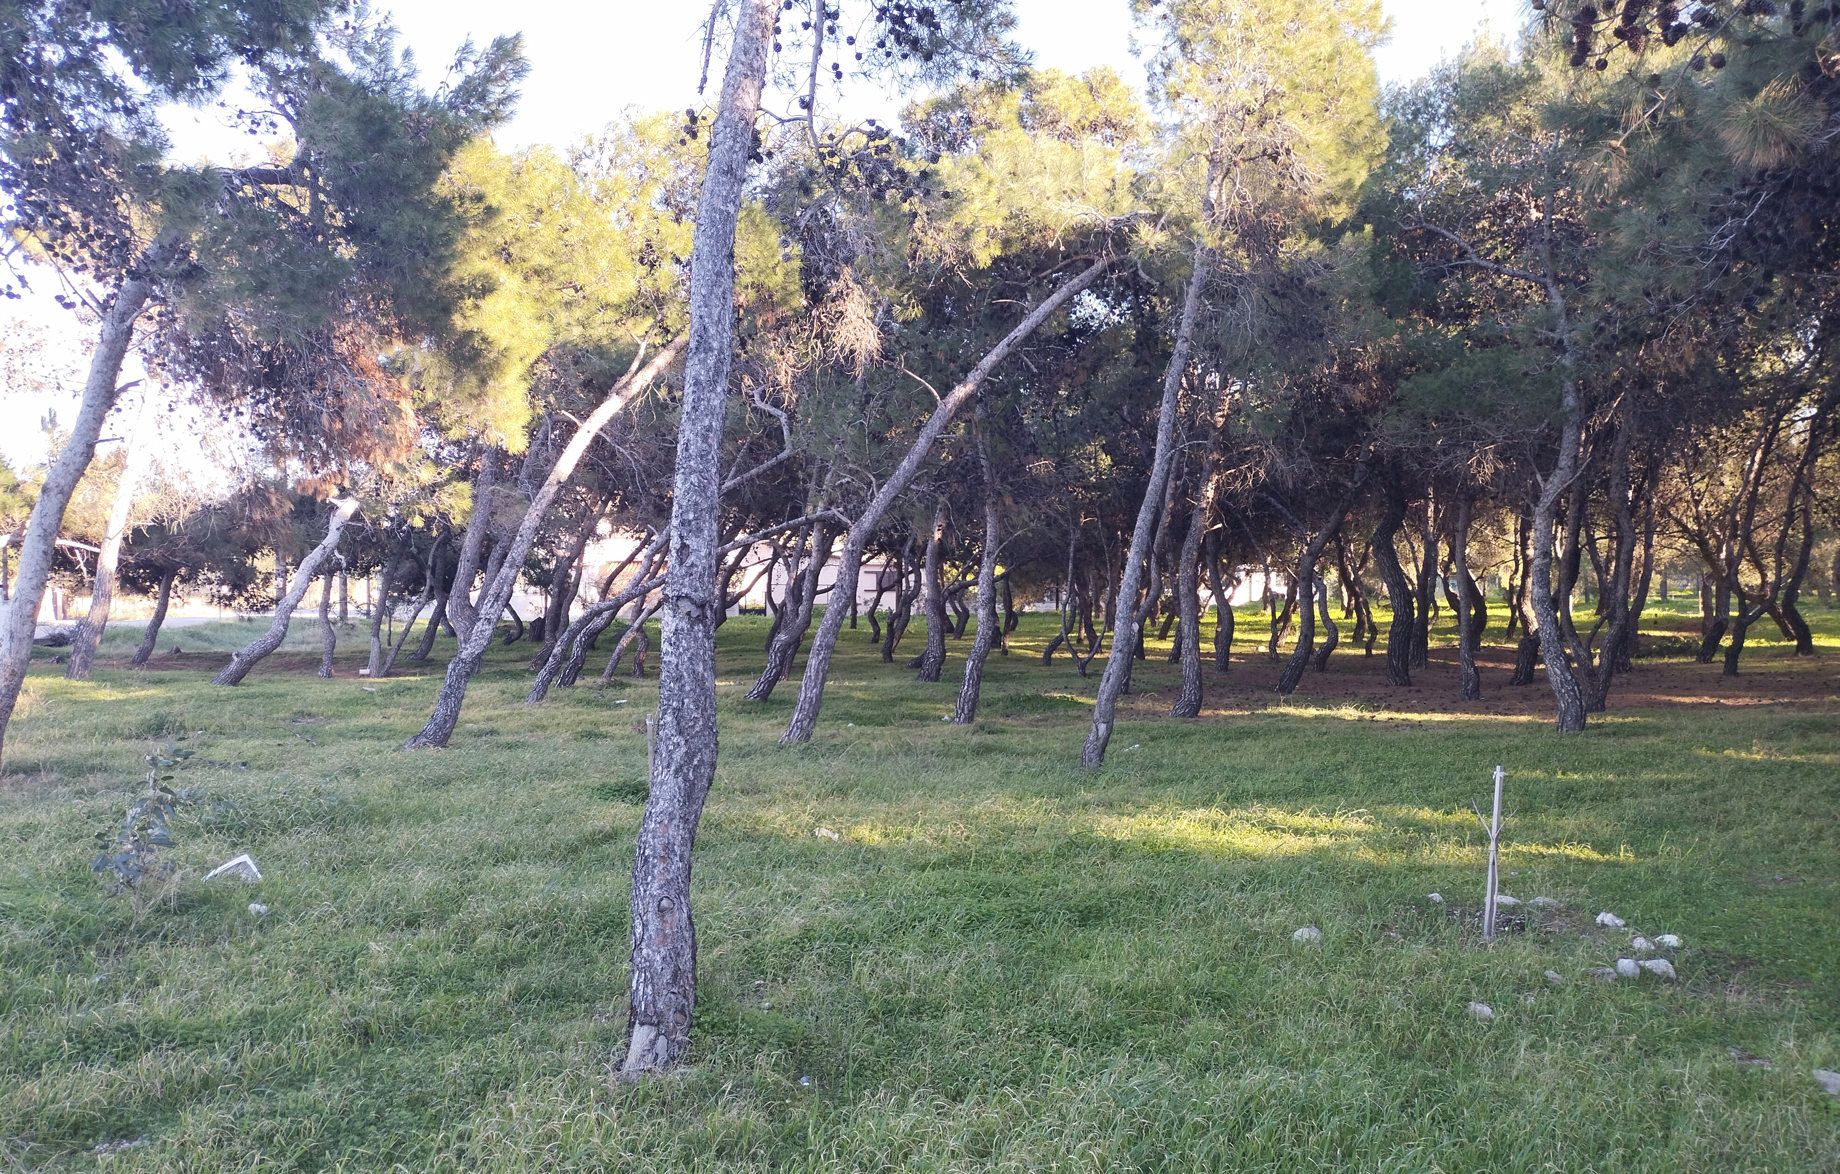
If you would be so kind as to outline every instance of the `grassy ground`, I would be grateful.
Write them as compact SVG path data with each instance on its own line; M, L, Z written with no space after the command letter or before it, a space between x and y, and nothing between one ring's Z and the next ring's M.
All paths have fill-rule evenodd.
M144 674L106 667L88 684L35 673L0 786L0 1166L117 1168L1102 1169L1834 1169L1840 1162L1840 1106L1809 1073L1840 1066L1840 731L1835 614L1820 613L1826 654L1811 664L1760 641L1739 684L1693 664L1646 665L1583 737L1550 733L1544 693L1507 690L1495 668L1483 709L1457 707L1444 653L1413 689L1386 691L1357 653L1277 705L1247 615L1237 664L1198 723L1163 720L1174 673L1154 655L1103 773L1075 765L1094 684L1032 655L1050 632L1036 617L988 675L982 720L967 730L944 723L957 682L920 686L847 633L816 743L792 752L775 746L791 690L760 706L739 696L761 660L758 620L723 627L723 760L699 844L696 894L703 976L693 1066L633 1088L607 1078L622 1029L629 854L643 796L645 681L573 690L532 711L521 707L524 648L498 650L449 752L396 752L425 717L438 674L365 682L354 633L332 681L311 678L309 639L227 691L204 679L238 634L189 630ZM139 916L87 871L94 840L140 791L141 756L170 743L195 751L179 780L235 807L194 808L177 823L177 898ZM1509 767L1505 891L1563 902L1488 949L1475 939L1483 856L1474 815L1495 762ZM1627 936L1591 924L1607 908L1647 934L1680 933L1679 982L1602 982L1583 973L1629 952ZM247 849L266 875L256 887L199 880L209 866ZM1292 946L1301 925L1321 927L1319 948Z

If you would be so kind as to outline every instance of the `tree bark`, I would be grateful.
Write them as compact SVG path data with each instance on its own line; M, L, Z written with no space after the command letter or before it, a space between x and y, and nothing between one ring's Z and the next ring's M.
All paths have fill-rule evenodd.
M1211 424L1208 447L1199 486L1179 551L1176 593L1179 618L1178 650L1182 676L1180 689L1170 711L1172 718L1198 718L1203 699L1203 675L1200 633L1199 579L1203 540L1211 523L1218 491L1219 476L1215 452L1219 426L1218 410ZM1210 571L1218 598L1219 583L1217 570L1210 555ZM1217 621L1216 668L1221 660Z
M807 632L814 612L822 569L828 563L834 534L828 522L815 521L810 554L797 584L799 596L795 606L789 605L768 649L766 666L746 695L749 700L763 701L770 698L774 689L790 669ZM834 589L829 606L840 606ZM835 587L842 588L842 580L835 580Z
M159 635L168 611L173 587L179 572L176 568L167 570L161 577L153 613L144 630L142 639L130 663L135 668L144 667L155 651Z
M145 444L137 445L131 437L127 442L130 446L112 501L93 575L91 600L86 616L75 626L68 654L66 677L72 680L85 680L89 678L98 647L109 620L116 585L121 549L125 540L145 457Z
M409 538L406 530L391 554L385 561L379 573L379 587L377 596L372 600L367 663L364 676L375 678L381 675L386 648L383 625L390 606L390 597L395 588L397 573L401 563L408 555Z
M841 551L838 580L850 584L858 580L863 550L897 496L906 490L945 428L991 372L1056 311L1093 282L1112 264L1112 258L1104 255L1065 281L1043 300L940 401L903 458L850 529ZM816 727L829 664L847 609L827 607L807 658L798 700L781 743L790 745L808 741Z
M1179 411L1179 392L1187 371L1202 300L1212 261L1206 245L1198 241L1193 251L1192 268L1161 393L1153 461L1149 481L1135 519L1130 547L1124 561L1120 584L1119 622L1113 637L1113 648L1097 693L1093 719L1082 750L1081 763L1090 769L1102 765L1114 727L1117 699L1124 687L1138 638L1137 598L1144 563L1150 556L1155 522L1163 507L1175 457L1174 439Z
M978 707L985 664L999 631L1000 622L997 603L996 562L999 539L999 520L994 475L987 452L980 454L984 475L984 528L977 583L977 629L970 648L967 652L963 678L952 718L953 723L964 725L973 722Z
M1397 554L1396 537L1406 514L1406 499L1396 484L1389 483L1371 542L1372 556L1385 584L1391 610L1385 661L1385 678L1390 686L1407 686L1411 685L1410 661L1414 627L1414 608L1410 588Z
M675 360L684 345L680 335L640 367L640 355L603 401L582 422L529 500L517 530L495 552L496 571L482 591L473 624L462 635L459 649L449 664L433 712L421 731L404 744L405 749L446 746L457 723L468 684L482 662L499 616L506 610L526 558L548 508L600 431Z
M647 799L634 855L630 903L632 922L627 1047L620 1071L629 1078L674 1067L687 1052L696 992L696 942L690 894L694 838L717 762L715 633L722 602L718 594L718 511L721 488L720 447L733 351L736 229L777 7L773 0L743 0L738 10L695 223L691 261L689 351L685 372L669 529L669 564L663 598L658 709Z
M336 643L336 632L331 619L331 605L335 581L339 576L338 572L329 569L323 579L318 611L318 617L322 641L322 653L317 675L323 679L332 678Z
M1480 632L1477 620L1478 602L1469 571L1468 554L1472 521L1473 501L1468 493L1459 491L1452 543L1453 560L1458 587L1457 610L1458 632L1458 656L1460 671L1460 697L1467 702L1481 700L1480 678L1476 662Z
M49 465L21 541L6 612L4 631L0 633L0 750L28 670L39 611L53 563L58 532L74 490L91 461L104 421L123 390L118 384L121 367L133 338L136 322L154 289L150 276L130 275L117 286L113 299L103 312L80 403L68 440Z
M922 586L927 625L927 640L924 650L913 666L918 670L917 679L923 682L938 682L943 668L948 623L944 589L942 583L942 549L947 518L943 500L936 508L930 537L925 552L922 575Z
M484 544L489 534L500 456L498 448L485 447L480 450L480 466L473 485L472 508L456 560L452 582L446 594L444 613L457 638L462 639L471 631L476 613L472 593Z
M286 636L291 616L323 567L333 556L344 528L359 504L355 499L338 499L334 501L325 538L296 566L288 590L277 603L276 614L267 631L233 655L229 664L211 680L213 685L232 686L239 684L258 663L278 648Z

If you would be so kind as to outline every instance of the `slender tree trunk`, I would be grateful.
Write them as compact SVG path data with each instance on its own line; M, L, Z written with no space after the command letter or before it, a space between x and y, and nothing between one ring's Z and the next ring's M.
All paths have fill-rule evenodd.
M1433 488L1427 487L1423 509L1420 532L1421 541L1420 562L1417 569L1415 609L1413 620L1410 664L1411 668L1425 668L1428 664L1429 635L1435 598L1438 565L1437 548L1436 505Z
M1185 378L1205 285L1212 264L1207 246L1198 242L1193 251L1192 269L1161 394L1152 467L1149 481L1135 520L1130 547L1124 561L1120 584L1119 624L1113 638L1113 653L1109 658L1097 693L1093 719L1081 753L1082 764L1090 769L1102 765L1114 727L1117 700L1125 685L1139 633L1136 605L1143 567L1151 555L1152 531L1163 507L1175 457L1174 444L1181 384Z
M977 627L974 639L966 657L965 669L952 720L960 725L972 723L976 715L985 665L1000 628L997 600L996 563L999 540L999 520L994 473L987 452L980 452L984 478L984 531L977 582Z
M396 638L381 661L376 672L369 675L375 678L387 677L397 661L418 618L432 600L432 581L425 584L423 592L417 599ZM437 623L436 618L430 616L429 631L433 631Z
M443 612L459 640L471 631L476 613L472 595L474 582L477 577L484 544L490 532L500 454L496 448L481 448L480 466L473 482L472 511L462 537L451 584L446 594Z
M1460 490L1456 508L1452 546L1453 563L1459 591L1456 608L1458 627L1458 656L1460 671L1460 697L1467 702L1481 700L1480 678L1476 662L1480 632L1477 617L1479 601L1470 576L1468 557L1473 505L1470 495Z
M901 461L848 532L841 552L838 580L847 583L857 582L864 548L897 496L906 490L939 437L961 407L974 395L987 376L1046 320L1111 267L1112 257L1101 257L1073 276L1066 279L980 360L968 375L942 398ZM809 741L816 726L829 664L847 609L827 608L808 655L797 704L781 742L789 745Z
M338 572L329 569L323 579L318 611L318 617L322 641L322 653L317 675L324 679L332 678L336 643L336 632L331 619L331 604L335 581L339 576Z
M770 698L774 689L791 668L800 645L809 629L818 593L821 569L828 563L834 534L827 521L815 522L810 555L798 582L799 596L795 607L788 601L787 613L768 649L766 666L746 695L749 700L763 701ZM842 606L834 592L827 607Z
M155 651L159 635L168 611L174 583L179 573L178 569L169 569L161 577L153 613L145 627L142 639L131 661L131 666L137 668L144 667Z
M1177 597L1180 628L1177 647L1182 673L1181 688L1169 712L1173 718L1198 718L1203 699L1203 675L1200 633L1199 577L1203 542L1212 519L1218 491L1217 447L1221 410L1217 408L1210 421L1209 440L1200 481L1178 556ZM1217 568L1209 551L1208 558L1217 599L1219 587ZM1221 652L1216 644L1217 668Z
M99 644L109 620L116 583L121 549L126 538L131 514L145 459L145 444L136 445L129 439L130 448L113 497L94 571L91 599L87 614L75 627L68 655L66 677L72 680L88 680Z
M1231 597L1235 584L1224 582L1221 572L1221 556L1217 543L1210 543L1207 558L1210 590L1215 602L1215 625L1213 639L1214 668L1217 672L1226 673L1230 667L1230 653L1236 625L1236 616Z
M684 378L669 534L669 563L662 607L661 666L649 792L634 854L631 893L632 930L627 1049L620 1068L628 1078L678 1065L688 1048L696 991L696 940L690 900L694 837L717 764L715 629L722 602L717 592L721 438L733 351L736 229L777 6L772 0L743 0L735 16L734 33L696 217L691 261L689 352ZM830 608L826 612L840 623L845 609ZM840 578L854 582L854 564Z
M326 536L296 567L288 590L277 603L276 613L267 631L233 655L229 664L212 679L213 685L232 686L239 684L258 663L278 648L286 636L291 616L323 567L333 556L344 528L359 504L355 499L334 500Z
M1078 526L1070 523L1065 573L1057 602L1060 621L1060 631L1049 643L1042 654L1042 665L1051 665L1054 652L1063 644L1069 644L1073 625L1075 621L1074 602L1074 581L1075 555L1078 537Z
M1410 664L1415 612L1410 588L1397 554L1396 537L1406 514L1406 500L1396 485L1389 484L1371 542L1372 556L1385 584L1391 610L1385 662L1386 683L1395 686L1411 685Z
M924 682L938 682L943 668L948 620L942 578L942 548L947 518L945 507L942 501L937 506L923 564L923 596L927 622L927 640L924 650L911 667L918 669L917 679Z
M1312 668L1317 672L1325 672L1329 659L1339 644L1340 633L1331 613L1326 581L1322 574L1318 573L1316 577L1316 599L1318 610L1318 619L1323 629L1323 638L1315 653Z
M415 663L424 663L430 659L434 645L443 626L447 624L446 605L450 592L443 590L437 592L427 626L411 659Z
M375 678L381 675L386 647L383 624L390 605L389 601L396 584L397 573L401 563L408 555L409 540L406 531L392 553L385 561L380 571L378 595L372 600L370 623L368 656L365 672L366 677Z
M1555 695L1557 729L1563 732L1579 732L1585 728L1586 715L1582 693L1567 657L1560 627L1552 574L1553 550L1559 502L1577 475L1582 436L1583 412L1575 382L1568 373L1563 386L1564 416L1554 470L1541 481L1533 512L1529 565L1529 595L1549 687Z
M66 443L50 463L23 535L0 639L0 747L27 675L38 615L54 559L56 539L73 492L92 459L103 423L123 390L118 384L121 367L133 338L136 321L152 292L152 280L145 276L131 276L120 283L102 317L79 408ZM158 245L150 252L162 257L165 251Z

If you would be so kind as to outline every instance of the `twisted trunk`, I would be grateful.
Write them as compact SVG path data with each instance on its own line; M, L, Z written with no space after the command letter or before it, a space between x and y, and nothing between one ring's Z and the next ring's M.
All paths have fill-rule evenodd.
M292 615L315 578L334 555L343 529L359 505L355 499L334 500L326 535L296 568L287 591L277 603L276 613L267 631L233 655L229 664L212 679L213 685L232 686L239 684L255 666L280 646L286 635Z

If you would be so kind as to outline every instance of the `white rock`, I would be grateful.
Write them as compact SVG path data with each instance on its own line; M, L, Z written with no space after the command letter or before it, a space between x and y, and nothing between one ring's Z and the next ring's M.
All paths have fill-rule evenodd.
M1615 963L1615 971L1620 977L1633 979L1639 976L1641 972L1641 964L1631 958L1618 958Z
M1440 893L1432 892L1427 895L1427 899L1430 903L1438 905L1444 904L1444 899Z
M1555 971L1549 969L1544 972L1544 978L1549 985L1555 987L1560 987L1565 985L1566 980L1562 975Z
M1536 896L1527 903L1531 908L1544 910L1558 908L1561 903L1556 899L1545 896Z
M1509 908L1516 907L1522 904L1519 899L1509 895L1498 893L1496 901L1498 908Z
M802 1073L798 1079L799 1086L809 1088L812 1084L810 1076Z
M1637 934L1632 939L1631 946L1632 950L1641 952L1646 951L1652 951L1655 947L1647 938Z
M1814 1078L1829 1095L1840 1096L1840 1072L1823 1069L1813 1069L1812 1074Z
M1624 920L1612 913L1605 911L1599 913L1595 919L1596 925L1607 928L1622 928L1627 924Z
M248 883L254 883L262 880L262 875L250 854L243 853L218 866L205 875L204 880L208 881L220 877L231 877L244 880Z
M1315 926L1306 926L1298 929L1292 934L1292 941L1297 944L1309 945L1321 943L1323 933Z
M1658 935L1656 941L1661 947L1671 950L1678 950L1682 945L1682 939L1677 935L1670 933Z
M1481 1022L1486 1023L1492 1022L1495 1017L1495 1013L1489 1005L1482 1002L1473 1001L1468 1004L1468 1011L1471 1016Z
M1595 967L1585 971L1588 975L1602 981L1615 982L1619 975L1616 969L1609 967Z
M1648 959L1640 963L1641 968L1667 981L1676 981L1678 976L1672 964L1665 959Z
M832 841L840 841L841 837L837 832L826 827L817 827L813 833L815 837Z
M620 698L614 700L614 705L624 705L629 704L629 699Z
M269 910L269 906L265 904L257 902L251 902L248 907L249 913L257 917L267 916Z

